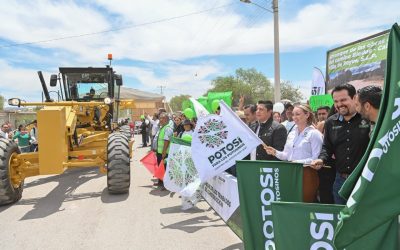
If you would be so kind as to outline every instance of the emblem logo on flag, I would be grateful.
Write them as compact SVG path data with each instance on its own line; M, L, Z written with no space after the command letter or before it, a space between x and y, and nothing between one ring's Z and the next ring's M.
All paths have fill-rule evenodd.
M227 126L225 125L223 121L219 121L215 119L212 118L203 124L205 125L200 127L198 131L200 142L210 148L218 147L224 143L223 140L228 138L228 132L229 131L225 130Z

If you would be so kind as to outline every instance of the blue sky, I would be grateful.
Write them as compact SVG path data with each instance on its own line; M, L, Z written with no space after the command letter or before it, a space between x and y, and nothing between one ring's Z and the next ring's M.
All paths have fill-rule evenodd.
M113 67L116 71L123 74L125 86L152 92L160 92L159 86L165 86L164 94L169 98L181 94L188 94L197 97L205 93L212 79L218 76L232 75L237 68L256 68L273 81L274 76L273 43L273 15L255 5L242 3L238 0L176 0L128 1L120 0L58 1L42 0L40 1L11 1L0 9L0 13L4 21L0 26L0 94L8 98L18 96L28 100L36 101L40 99L41 89L36 71L42 70L46 80L62 66L102 66L107 64L106 53L114 53ZM299 87L307 98L310 91L313 67L318 67L325 71L326 54L328 50L390 28L392 24L400 20L400 0L335 0L317 1L295 0L279 0L280 25L281 79L291 81L294 86ZM194 13L212 8L216 9L201 13L151 24L147 23ZM65 39L60 38L98 32L117 28L117 31ZM253 0L257 4L270 8L271 0ZM39 41L52 39L53 41L7 47L7 45Z

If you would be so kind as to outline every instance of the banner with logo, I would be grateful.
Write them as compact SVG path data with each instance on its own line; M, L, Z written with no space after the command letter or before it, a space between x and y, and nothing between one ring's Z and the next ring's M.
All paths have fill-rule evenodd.
M325 93L325 80L323 74L319 68L314 67L312 77L312 85L311 94L312 96L317 95L324 95Z
M271 202L276 201L302 201L303 195L302 187L303 169L303 165L296 163L272 161L237 161L238 184L240 205L240 210L243 226L244 243L245 249L275 249L274 228L274 224L272 218Z
M341 221L339 222L335 237L335 244L340 247L344 247L383 224L400 214L400 190L399 186L400 174L399 162L400 142L400 73L399 69L400 61L400 27L396 24L393 26L389 36L389 43L387 57L387 62L385 83L378 120L376 123L370 143L364 156L352 174L345 182L340 193L344 197L348 198L346 206L341 212Z
M209 113L207 109L200 103L195 99L193 98L189 98L189 99L192 103L194 110L196 114L197 119L199 119L208 115L209 115Z
M274 226L275 245L276 249L294 250L301 249L334 249L341 250L344 248L335 248L333 242L333 238L336 226L338 222L339 212L345 206L339 205L333 205L287 202L272 202L272 214ZM345 250L374 250L378 249L393 250L398 249L397 240L397 220L392 220L370 233L349 245Z
M236 160L240 160L245 157L262 142L238 116L222 101L220 101L221 115L209 115L198 120L196 127L192 136L192 157L199 174L201 181L204 182L221 173L234 165Z
M204 198L210 205L220 216L226 223L239 206L239 197L237 183L237 179L233 176L224 172L214 177L205 183L204 183L202 191L202 195Z
M200 185L200 180L196 169L191 156L191 150L190 143L176 137L172 137L169 152L169 156L167 159L167 166L166 171L164 177L164 184L165 188L172 192L176 192L186 197L189 197L195 194Z

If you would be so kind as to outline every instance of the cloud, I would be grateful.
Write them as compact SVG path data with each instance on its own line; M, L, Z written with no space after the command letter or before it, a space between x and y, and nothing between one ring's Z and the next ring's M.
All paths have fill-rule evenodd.
M32 69L16 67L10 65L6 62L4 60L0 60L0 73L1 77L0 94L5 97L5 99L16 97L23 99L27 101L41 101L41 96L40 96L42 89L37 72L36 70ZM47 72L43 72L44 78L49 79L50 74Z
M79 57L83 62L92 63L100 61L106 53L113 52L116 58L122 58L155 62L170 60L180 60L207 55L248 54L273 51L273 28L272 15L254 6L246 6L240 2L236 5L218 9L209 12L145 26L96 35L37 44L41 48L61 49L72 53L72 57ZM0 33L2 38L12 42L20 42L42 40L66 36L82 34L130 26L194 12L219 6L232 2L227 0L213 1L154 0L150 3L145 1L99 0L82 3L71 1L45 1L13 2L2 7L0 14L8 24L0 27ZM306 5L289 19L280 20L280 45L282 51L296 51L317 46L327 47L351 41L379 31L384 27L388 27L400 17L396 11L387 11L383 16L379 10L386 9L391 10L400 8L400 1L363 1L359 0L339 1L330 0L326 2ZM253 8L250 15L242 14L241 8L246 9ZM285 11L285 4L279 11Z
M118 72L131 79L136 78L140 83L140 89L152 92L158 92L160 86L163 86L164 92L163 94L169 99L173 96L183 94L187 94L197 98L203 94L211 87L210 83L212 78L219 74L223 71L223 67L215 61L202 61L195 64L185 64L176 62L172 62L156 64L150 64L145 67L127 66L118 66ZM127 86L130 87L137 87L128 81Z

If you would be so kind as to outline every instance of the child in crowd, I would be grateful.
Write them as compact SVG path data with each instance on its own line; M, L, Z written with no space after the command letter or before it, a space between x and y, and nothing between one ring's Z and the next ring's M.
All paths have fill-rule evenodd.
M187 134L191 136L192 136L193 132L193 125L190 120L186 119L187 120L184 120L182 124L184 129L184 131L180 132L178 136L180 138L181 138L185 135Z
M18 145L21 152L22 153L26 153L30 152L30 145L29 143L31 138L29 133L24 125L20 125L18 128L18 130L13 137L14 140L18 140Z

